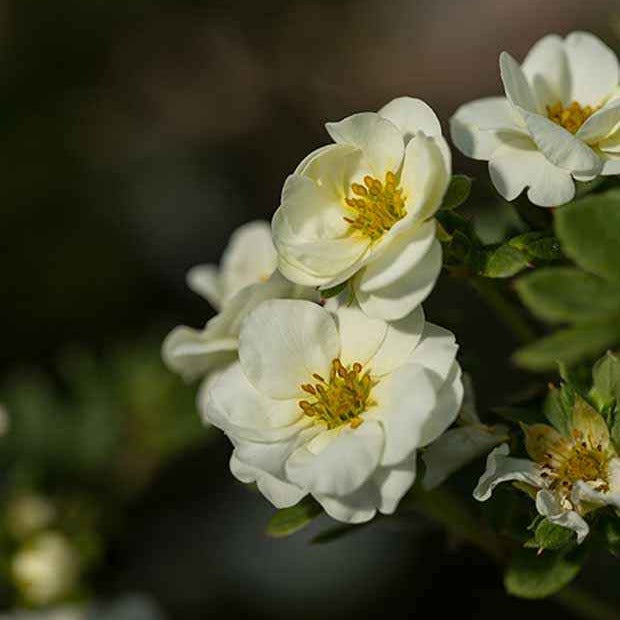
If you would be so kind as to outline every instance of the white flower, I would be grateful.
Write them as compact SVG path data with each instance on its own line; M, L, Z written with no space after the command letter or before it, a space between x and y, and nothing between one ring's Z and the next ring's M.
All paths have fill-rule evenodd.
M466 373L463 377L464 395L462 406L457 419L457 426L444 432L441 436L423 451L422 457L425 464L425 471L423 484L426 489L431 489L440 485L451 475L479 456L487 453L492 448L508 439L508 428L503 425L488 426L481 422L476 411L474 391L469 377Z
M214 266L206 265L194 268L188 273L188 285L195 291L203 295L220 313L208 321L202 331L179 325L169 333L162 346L162 356L169 369L181 374L187 381L208 376L200 390L199 401L203 398L211 382L215 380L224 368L237 359L239 329L244 318L262 301L278 297L318 299L318 294L309 288L295 285L284 278L276 269L276 255L273 247L269 225L265 222L252 222L235 231L223 255L221 268L218 272Z
M609 431L602 417L586 404L573 409L570 436L566 437L550 426L540 424L524 427L527 451L532 460L510 457L508 444L503 444L492 451L487 460L486 470L474 491L474 497L480 501L487 501L496 485L505 481L516 481L520 487L535 497L537 511L551 522L576 532L578 544L582 542L589 532L589 527L583 516L601 506L610 505L620 510L620 460L610 440Z
M353 291L362 310L370 316L394 321L405 316L426 298L432 289L441 269L441 247L435 236L434 214L440 205L449 181L451 168L450 152L441 134L440 124L432 110L421 100L404 97L390 102L377 113L359 113L325 127L335 143L318 149L305 158L284 184L280 206L272 221L273 238L278 254L278 267L288 279L301 284L328 289L350 279Z
M80 564L78 553L64 535L54 531L46 531L37 535L18 551L12 560L11 569L14 580L22 596L31 604L37 606L44 606L61 600L71 595L79 580Z
M277 508L294 505L309 492L333 518L353 524L371 519L377 510L390 515L415 479L416 450L437 438L454 421L462 400L461 370L455 359L457 347L450 332L424 321L421 307L405 318L390 324L367 316L357 307L329 302L328 309L304 300L275 300L263 302L245 321L240 336L239 361L227 369L211 388L204 416L228 435L235 447L230 464L232 473L243 482L253 482Z
M528 186L528 199L539 206L554 206L569 202L575 195L574 179L584 181L603 175L620 174L620 131L619 64L615 53L592 34L575 31L563 39L556 35L548 35L534 45L521 66L505 51L500 56L501 76L506 96L485 98L460 106L451 121L451 134L454 144L466 155L475 159L488 160L490 176L498 192L507 200L513 200Z
M277 267L277 255L272 241L269 223L265 221L253 221L239 227L231 236L228 244L222 255L220 267L211 264L199 265L190 269L187 275L187 283L192 290L205 298L215 310L221 310L241 290L249 285L268 280Z

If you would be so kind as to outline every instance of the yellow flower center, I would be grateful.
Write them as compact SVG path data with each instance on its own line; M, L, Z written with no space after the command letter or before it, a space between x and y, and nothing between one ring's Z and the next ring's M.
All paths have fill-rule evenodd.
M573 134L577 132L584 123L597 109L588 105L583 108L578 102L573 101L565 108L560 101L552 106L546 106L548 118L555 123L561 126Z
M345 199L346 204L355 214L351 217L344 217L345 221L349 223L352 230L360 232L372 240L377 240L386 232L390 230L392 226L406 215L404 199L402 195L403 191L398 185L398 180L395 174L387 171L384 182L367 175L363 178L364 184L352 183L351 190L353 196Z
M371 377L369 370L362 374L362 365L357 362L348 367L344 366L339 359L334 359L331 365L330 374L327 380L320 375L315 373L312 377L318 382L314 384L302 384L300 389L312 396L312 400L301 400L299 405L306 416L313 417L315 421L326 425L329 430L348 423L352 428L356 428L362 424L363 419L359 416L377 403L371 397L371 390L378 382Z

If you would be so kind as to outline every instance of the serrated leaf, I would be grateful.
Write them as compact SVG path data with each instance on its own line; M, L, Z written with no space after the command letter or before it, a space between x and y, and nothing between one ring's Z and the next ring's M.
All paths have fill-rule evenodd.
M451 210L456 208L466 201L470 194L473 179L465 175L457 174L459 175L453 175L445 194L440 209L445 210Z
M348 280L345 281L331 288L325 289L319 291L321 298L328 299L334 297L338 295L345 290L348 285Z
M508 244L504 244L496 248L484 251L483 263L479 274L491 278L507 278L515 275L528 266L529 262L528 256L519 250Z
M523 367L535 370L549 370L554 368L557 362L572 364L584 359L588 359L595 356L605 349L613 346L620 338L620 326L619 322L596 322L578 325L557 332L517 351L514 356L516 363Z
M552 523L545 517L537 526L535 532L534 539L538 547L543 550L556 551L563 549L573 544L576 540L575 532L567 528Z
M584 269L609 280L620 283L620 252L618 252L618 233L620 229L620 189L615 189L600 194L590 195L567 205L557 210L555 216L555 230L566 254Z
M616 316L620 317L620 287L609 283L598 277L576 269L564 267L539 269L521 278L517 283L516 288L524 304L538 317L550 322L582 322L598 319L604 319Z
M306 496L301 502L294 506L280 510L272 517L267 526L266 531L267 535L276 538L288 537L306 526L314 519L322 513L322 507L313 499Z
M516 596L529 599L541 599L556 593L571 582L578 574L582 566L584 553L581 549L566 553L546 551L539 555L531 549L521 549L514 554L504 576L504 583L507 591Z
M531 231L513 238L509 242L510 245L523 252L533 259L552 261L562 258L562 252L560 244L558 240L555 236L543 232Z

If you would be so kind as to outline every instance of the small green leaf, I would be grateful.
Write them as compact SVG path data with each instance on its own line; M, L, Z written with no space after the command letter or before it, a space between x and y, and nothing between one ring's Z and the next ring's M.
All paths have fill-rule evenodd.
M620 231L620 189L614 189L603 193L590 195L556 210L555 217L555 230L566 254L584 269L611 281L620 282L620 253L618 249L618 231Z
M559 267L553 268L539 269L517 281L516 288L523 302L539 318L552 322L576 322L615 316L620 317L620 287L609 283L598 277L573 268Z
M604 321L577 325L557 332L517 351L513 357L520 366L534 370L549 370L554 368L557 362L572 364L595 356L605 349L614 345L620 339L620 324L616 321Z
M529 260L526 254L508 244L504 244L494 249L485 250L482 266L480 270L480 274L486 277L493 278L505 278L510 277L518 273L528 266Z
M453 175L444 197L440 208L443 210L451 210L456 208L466 201L470 194L473 179L465 175Z
M338 295L345 290L348 285L348 280L347 280L331 288L326 289L318 291L322 299L326 299L334 297Z
M541 599L556 593L571 582L578 574L583 564L584 552L580 549L568 552L558 552L546 551L539 555L531 549L520 549L513 556L504 576L504 583L507 591L516 596L529 599Z
M592 370L593 383L592 394L597 402L604 405L616 400L620 400L620 359L609 350L604 356L597 361Z
M523 252L533 259L552 261L562 259L562 252L560 244L556 237L547 233L532 231L523 234L513 238L509 242L510 245Z
M616 451L620 452L620 412L617 407L614 413L613 418L610 424L610 432L611 440L615 447Z
M576 540L575 532L569 529L552 523L545 517L537 526L535 532L534 539L538 547L543 550L556 551L563 549L573 544Z
M266 531L267 535L276 538L288 537L306 526L314 519L322 513L322 507L313 499L307 496L301 502L294 506L280 510L272 517L267 526Z
M570 435L573 405L574 407L575 392L569 385L563 385L560 389L550 384L548 393L543 406L543 411L546 418L558 432L566 436Z

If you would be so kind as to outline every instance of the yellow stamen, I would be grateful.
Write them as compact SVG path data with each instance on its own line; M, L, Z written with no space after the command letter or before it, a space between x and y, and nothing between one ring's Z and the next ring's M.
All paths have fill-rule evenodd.
M394 172L387 172L383 183L379 180L367 175L363 178L364 185L355 182L351 186L352 196L345 199L345 203L354 213L354 217L344 217L345 221L349 223L352 230L357 231L373 240L377 240L397 222L406 215L405 202L402 194L403 190L398 185L398 180Z
M299 405L305 415L314 418L316 422L322 423L331 429L348 424L354 429L359 427L363 422L361 415L377 403L371 397L371 390L378 382L372 379L369 370L362 374L363 366L357 362L346 368L339 359L334 359L331 365L329 379L325 380L322 376L316 373L312 375L317 381L316 385L302 384L301 389L305 392L314 396L312 401L304 400L300 401Z
M555 123L561 126L573 134L576 133L583 124L596 110L596 108L588 105L582 107L578 102L573 101L565 108L560 101L552 106L546 106L548 118Z

